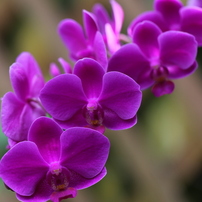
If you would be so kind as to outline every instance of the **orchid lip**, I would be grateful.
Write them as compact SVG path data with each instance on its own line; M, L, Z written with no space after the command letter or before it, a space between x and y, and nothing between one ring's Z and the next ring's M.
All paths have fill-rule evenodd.
M91 101L90 99L88 103L83 109L83 115L89 125L90 124L92 126L98 126L102 125L103 120L104 116L104 113L102 108L99 104L96 99L91 99Z
M151 72L151 77L156 81L162 81L166 79L169 73L167 68L166 68L162 66L158 66L158 67L153 69Z
M60 164L56 162L57 163L53 163L50 165L50 169L48 173L47 174L47 179L53 190L59 192L57 191L62 191L67 189L69 185L70 176L70 172L65 168L60 165Z

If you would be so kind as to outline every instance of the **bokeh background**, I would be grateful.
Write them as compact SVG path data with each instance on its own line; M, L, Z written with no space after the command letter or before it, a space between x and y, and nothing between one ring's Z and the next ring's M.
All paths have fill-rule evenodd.
M199 68L193 76L176 81L176 88L173 94L157 98L152 95L149 90L144 91L143 102L138 114L138 123L134 128L123 131L107 131L106 136L111 140L111 152L107 163L108 175L101 181L97 184L87 189L78 191L78 196L74 199L68 199L69 202L179 202L202 202L202 85L202 76L200 68L202 68L202 52L200 49L198 55ZM0 0L0 98L7 92L12 90L10 84L8 71L10 66L21 52L28 51L32 53L38 62L42 70L45 77L49 80L49 66L51 62L56 62L60 56L68 61L68 53L61 41L57 33L57 25L63 18L73 18L82 24L82 8L90 11L95 3L102 3L110 13L111 9L108 0L6 0ZM124 33L128 25L134 17L144 11L152 9L152 1L148 0L117 0L122 6L125 12L125 19L123 29ZM0 202L17 202L14 193L6 189L0 178ZM0 133L0 158L6 151L7 140L4 135Z

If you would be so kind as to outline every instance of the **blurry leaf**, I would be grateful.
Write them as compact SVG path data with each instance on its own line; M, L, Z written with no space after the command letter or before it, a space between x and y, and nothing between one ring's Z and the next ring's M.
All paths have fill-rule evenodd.
M7 138L2 132L0 128L0 159L2 157L7 150L6 149L7 142Z
M164 158L172 159L178 156L182 150L186 143L188 135L189 128L188 121L186 113L185 108L182 103L179 103L174 94L170 95L166 95L165 97L156 98L155 102L152 103L147 111L144 115L146 119L146 126L147 140L148 145L152 148L154 153L159 157L163 159Z

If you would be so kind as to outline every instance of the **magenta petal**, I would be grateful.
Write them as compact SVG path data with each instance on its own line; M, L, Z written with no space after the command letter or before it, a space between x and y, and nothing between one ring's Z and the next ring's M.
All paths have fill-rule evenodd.
M44 115L41 109L33 109L33 107L27 104L20 102L17 98L14 93L10 92L7 92L2 99L2 112L1 116L2 122L2 129L6 136L17 142L22 141L27 139L28 131L31 124L37 117Z
M29 85L29 81L27 76L25 70L20 63L13 63L15 64L11 65L9 73L10 73L10 79L12 84L13 90L14 88L15 93L20 100L24 102L29 94L29 90L30 86Z
M18 124L19 129L18 133L18 135L19 133L18 138L19 136L18 141L27 140L28 132L29 128L34 120L39 117L44 115L43 111L40 110L42 109L33 109L33 107L27 104L28 105L25 105L21 113Z
M49 68L49 72L52 77L55 77L61 74L59 67L54 63L51 63Z
M111 0L110 2L112 7L114 20L115 26L115 30L114 30L116 34L119 34L121 30L124 18L124 13L122 8L115 0Z
M41 78L42 74L41 71L37 62L31 54L27 52L24 52L22 53L17 57L16 62L21 64L24 68L26 72L29 77L29 78L33 78L35 75L39 75Z
M108 22L105 26L106 39L109 51L111 52L109 53L113 53L112 54L117 51L120 47L119 40L118 42L117 36L112 27Z
M187 3L188 6L195 6L202 7L202 1L200 0L188 0Z
M185 7L180 10L181 18L181 30L187 32L191 34L195 37L197 41L199 46L202 46L202 8L194 7Z
M20 195L29 196L33 194L37 185L41 179L45 176L48 170L48 166L41 156L36 145L34 143L25 141L17 144L2 157L0 164L0 175L6 185Z
M104 69L106 71L108 63L107 52L105 44L102 36L100 32L97 32L95 37L93 46L96 60L97 60Z
M83 17L84 25L86 33L87 36L90 42L90 44L94 44L93 43L96 33L98 30L97 26L96 21L94 18L93 14L85 10L83 10Z
M65 190L57 192L53 192L50 197L50 200L54 202L59 202L64 199L73 198L75 198L77 194L77 190L74 188L70 187Z
M102 92L99 98L99 102L102 107L110 109L116 113L120 118L125 119L129 119L133 118L136 114L140 106L142 97L142 94L140 90L140 87L133 79L126 75L122 73L118 72L109 72L104 75L103 80L103 87Z
M30 88L29 96L32 97L38 97L39 93L39 92L44 85L45 83L42 73L37 62L33 56L29 53L27 52L23 52L17 57L16 62L16 63L20 63L22 68L23 68L26 73L29 83L29 90Z
M137 122L137 116L134 116L133 118L125 120L121 119L116 113L109 109L105 108L104 109L105 119L104 119L103 123L108 129L115 130L122 130L130 128L134 126Z
M96 18L99 28L100 31L103 35L105 32L105 24L110 22L110 20L109 16L107 12L103 6L102 4L96 3L93 7L93 13L95 14Z
M167 78L172 79L177 79L185 77L191 74L196 70L198 66L197 62L194 62L190 67L186 69L182 69L178 67L174 66L171 66L167 67L169 74Z
M103 66L102 68L98 62L94 60L89 58L84 58L86 59L79 60L75 65L74 70L74 74L76 74L81 80L82 84L85 94L88 98L95 98L99 96L101 91L102 85L102 78L105 72L104 71Z
M161 31L158 27L158 26L153 23L148 21L145 21L137 25L133 32L133 42L137 44L140 48L143 53L144 53L146 57L151 58L155 58L159 56L159 52L158 37L161 33Z
M45 86L42 90L40 96L41 101L43 105L49 114L50 113L53 117L54 118L63 121L70 119L73 115L85 105L87 101L83 91L81 81L76 75L70 74L64 74L56 77L47 82Z
M108 67L108 71L118 71L123 73L129 76L135 80L141 87L142 88L146 88L151 85L154 81L150 78L150 74L144 76L146 72L150 73L151 69L149 61L146 58L142 53L138 46L135 44L128 44L126 45L125 45L115 53L112 56L109 61Z
M159 97L167 94L171 94L173 92L174 88L175 87L173 82L171 81L162 81L164 82L159 82L155 84L152 88L152 94L153 92L154 96Z
M197 52L197 42L196 42L194 37L190 34L178 31L167 31L159 36L160 56L161 61L162 65L169 66L177 66L183 69L189 68L194 62L196 58Z
M44 159L45 160L49 163L51 163L59 160L60 154L60 135L61 135L63 131L59 126L59 125L55 123L52 119L46 117L43 117L39 118L33 123L31 127L30 127L28 140L29 140L33 142L37 145L40 152Z
M24 102L23 104L19 99L18 100L15 94L11 92L8 92L3 96L2 101L1 117L2 125L2 130L5 135L13 140L18 141L25 140L27 136L27 130L25 133L21 133L20 128L20 124L21 114L23 110L24 106Z
M62 152L61 161L61 165L77 173L85 178L92 178L99 174L103 169L108 157L109 151L109 140L105 136L98 132L92 129L76 127L68 129L62 134L61 139Z
M84 117L82 109L80 110L74 114L71 118L65 121L61 121L56 119L55 120L62 128L66 129L72 127L76 127L78 126L83 127L87 126L87 123L85 118Z
M180 18L179 11L183 6L182 2L178 0L156 0L154 4L155 9L161 13L167 25L170 29L174 29L179 28Z
M134 28L141 22L146 21L150 21L156 24L162 31L166 31L168 29L162 16L161 13L160 13L156 11L147 11L141 14L133 20L130 24L128 28L128 30L127 30L129 35L132 36Z
M72 69L69 63L62 58L59 58L58 60L61 65L63 69L64 73L72 73Z
M77 59L76 54L77 56L77 53L87 48L86 40L84 36L83 30L80 24L79 24L75 21L71 19L65 19L60 22L58 26L58 31L61 38L66 46L70 51L73 58L76 59Z
M104 167L100 173L94 177L92 178L86 178L82 176L77 173L73 172L71 172L71 177L69 186L78 189L78 190L87 188L95 184L105 177L105 176L107 173L107 171L105 167Z
M24 202L42 202L47 201L49 200L51 195L53 191L50 185L51 184L48 184L47 180L44 180L44 179L40 181L37 186L34 193L30 196L24 196L17 194L16 195L17 199Z
M10 149L15 145L19 142L17 142L9 138L7 139L8 143L8 146L7 144L6 149Z

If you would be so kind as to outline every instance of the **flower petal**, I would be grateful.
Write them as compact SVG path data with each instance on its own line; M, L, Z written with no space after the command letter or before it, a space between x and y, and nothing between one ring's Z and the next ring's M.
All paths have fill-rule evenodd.
M149 85L150 87L153 82L153 80L151 79L149 74L148 75L143 77L146 73L150 73L151 69L150 64L146 57L144 56L139 48L136 44L128 44L121 47L118 51L113 54L109 61L108 67L108 71L118 71L123 73L129 76L135 80L141 87L141 89L147 88Z
M49 72L52 77L55 77L61 74L59 67L54 63L51 63L49 68Z
M59 126L59 125L52 120L52 119L45 117L41 117L34 121L31 127L30 127L28 139L29 140L35 143L38 147L39 151L44 159L45 160L49 163L51 163L59 160L60 154L60 135L61 135L63 131Z
M177 66L183 69L186 69L190 67L194 62L196 58L197 52L197 42L196 42L194 37L190 34L178 31L167 31L159 36L160 56L161 64L165 66Z
M24 196L17 194L16 195L17 199L24 202L42 202L47 201L49 200L51 195L53 191L51 187L48 183L47 180L44 179L40 181L37 186L34 193L30 196Z
M152 94L153 92L154 96L159 97L167 94L171 94L174 90L175 86L173 82L172 81L168 81L164 80L166 81L159 82L155 84L152 88Z
M21 113L20 118L18 121L20 131L19 129L19 137L18 141L27 140L28 132L31 125L33 121L37 118L41 116L43 116L45 115L43 111L39 108L33 108L33 106L31 106L27 104L28 105L25 105ZM24 134L24 139L22 135Z
M35 108L34 107L27 104L23 103L19 100L17 98L15 94L11 92L7 92L2 99L2 110L1 114L2 124L2 129L6 136L17 142L25 140L27 140L28 131L31 124L37 117L44 115L43 111L40 110L42 109Z
M121 30L124 18L124 13L122 8L119 3L118 3L114 0L112 0L110 1L113 12L113 14L115 25L115 30L114 30L116 34L119 34Z
M116 113L120 118L125 119L129 119L133 118L136 114L140 106L142 97L142 94L140 90L140 87L133 79L126 75L122 73L118 72L109 72L104 75L103 80L103 87L102 92L99 98L99 102L102 107L110 109Z
M117 51L120 47L119 40L118 42L117 36L112 27L108 22L105 26L106 39L109 51L111 52L109 53L113 53Z
M185 7L180 10L181 18L181 30L185 32L187 32L191 34L195 37L197 41L199 46L202 46L202 8L194 7Z
M98 26L97 28L96 20L94 18L93 14L85 10L83 10L83 21L86 33L87 36L90 43L91 44L93 44L94 39L97 31L98 31Z
M87 122L85 118L84 117L82 109L78 111L71 117L71 118L65 121L63 121L55 119L55 120L62 128L67 129L71 127L79 127L77 126L83 127L87 126Z
M158 27L158 26L153 23L148 21L144 21L144 22L138 24L134 30L133 33L133 42L137 44L145 55L147 57L151 59L154 58L158 58L159 56L159 52L158 37L161 33L161 31Z
M58 26L58 30L59 34L65 45L70 51L71 55L72 58L77 60L77 54L85 49L86 49L87 45L86 40L84 36L83 30L80 24L75 21L71 19L65 19L60 22Z
M154 8L161 13L167 25L170 29L174 29L179 28L180 18L179 11L183 6L182 2L181 2L178 0L171 0L167 1L163 0L156 0L154 3Z
M197 62L194 62L193 65L192 64L189 68L185 69L182 69L178 67L174 66L171 66L167 67L167 68L169 72L169 74L167 78L172 79L177 79L182 78L188 76L194 72L197 68L198 66Z
M92 178L86 178L81 175L77 174L79 173L71 172L71 177L69 186L78 189L78 190L87 188L95 184L105 177L105 176L107 173L107 171L105 167L104 167L100 173L94 177Z
M99 96L101 91L102 85L102 78L105 72L104 71L103 66L102 68L98 62L94 60L89 58L84 58L86 59L79 60L75 65L74 70L74 74L78 76L81 80L84 91L87 98L95 98Z
M61 65L61 66L63 69L64 73L72 73L72 69L69 63L62 58L59 58L58 60Z
M105 44L102 36L100 32L97 32L95 38L93 46L94 51L95 55L95 58L100 64L104 69L106 71L108 63L107 52Z
M122 130L130 128L134 126L137 122L137 116L134 116L133 118L125 120L121 119L116 113L109 109L105 108L104 107L104 111L105 117L103 121L103 125L108 128L112 130Z
M48 166L41 156L36 145L31 142L26 141L19 143L6 153L1 160L0 165L0 175L6 185L14 191L20 195L29 196L33 194L39 181L45 176L49 168Z
M57 191L52 193L50 197L50 200L54 202L59 202L64 199L73 198L75 198L77 194L77 190L75 188L69 187L68 188L62 191L57 192L59 191Z
M83 91L81 81L76 75L70 74L64 74L56 77L47 82L45 86L42 90L40 96L41 101L44 107L51 116L56 119L63 121L70 119L73 115L85 105L87 101Z
M133 35L133 31L136 26L140 23L144 21L150 21L156 24L162 31L166 31L168 28L161 14L157 11L148 11L144 12L134 19L130 24L127 30L127 31L130 37L131 36Z
M26 73L27 77L29 81L29 90L30 88L29 95L31 97L38 97L39 93L40 89L41 90L45 83L42 73L38 64L34 57L29 53L27 52L23 52L17 57L16 62L21 64L23 68Z
M109 16L107 12L103 6L102 4L98 3L96 3L93 7L92 12L95 14L96 18L99 28L100 32L103 34L105 34L105 24L110 22L110 20Z
M8 92L3 96L2 101L1 113L2 129L3 133L8 137L16 141L22 140L26 139L27 134L19 134L19 130L20 124L19 125L20 117L24 107L24 103L23 103L18 99L17 98L15 94L11 92Z
M202 7L202 1L200 0L188 0L187 3L188 6L195 6Z
M62 153L61 158L61 165L77 173L85 178L93 178L101 172L106 162L108 157L110 144L108 139L100 133L92 129L86 128L75 127L66 130L62 135L61 138Z
M23 102L26 102L26 100L29 95L29 90L30 86L29 85L29 81L24 68L20 63L15 63L10 66L9 74L10 72L10 80L15 93L16 93L17 97Z

